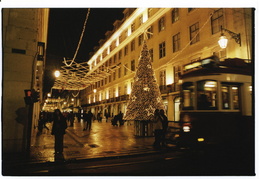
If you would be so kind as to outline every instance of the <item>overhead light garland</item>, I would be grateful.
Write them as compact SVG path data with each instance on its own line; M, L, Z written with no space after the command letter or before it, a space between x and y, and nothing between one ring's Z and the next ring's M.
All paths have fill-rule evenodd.
M88 8L88 10L85 21L84 23L82 32L80 37L79 42L77 46L77 48L75 52L74 56L71 62L69 63L71 64L67 64L65 56L64 58L64 62L66 65L67 66L71 66L73 62L74 62L76 57L82 41L86 27L87 22L89 17L90 12L90 8Z

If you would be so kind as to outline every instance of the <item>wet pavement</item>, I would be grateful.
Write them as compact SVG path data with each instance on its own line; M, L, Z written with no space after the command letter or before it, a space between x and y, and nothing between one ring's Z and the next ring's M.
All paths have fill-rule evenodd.
M106 122L104 119L102 122L93 121L92 125L92 129L89 131L83 131L84 126L83 121L74 121L73 127L68 126L66 133L64 137L64 150L62 158L66 161L70 161L90 159L112 157L126 156L130 155L155 153L159 151L154 150L153 145L154 137L142 137L134 136L134 128L133 123L128 122L121 126L112 126L110 121ZM44 128L42 134L33 137L31 143L30 162L55 162L54 147L54 137L51 133L51 123L47 123L48 130Z

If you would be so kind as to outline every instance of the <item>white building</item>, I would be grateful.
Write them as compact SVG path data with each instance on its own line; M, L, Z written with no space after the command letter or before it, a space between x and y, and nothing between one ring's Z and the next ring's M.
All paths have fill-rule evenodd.
M167 110L167 114L170 121L179 121L179 106L180 102L179 91L179 76L183 70L183 65L194 61L214 55L217 55L221 60L225 58L232 58L253 59L253 42L252 21L254 14L253 9L247 8L138 8L136 9L128 8L124 10L124 19L115 21L114 26L114 30L106 33L106 40L100 40L100 46L88 62L90 69L89 74L94 74L95 83L89 84L87 88L81 92L81 104L84 108L91 109L95 114L99 111L103 112L107 111L110 115L116 114L120 111L125 112L128 96L131 91L131 86L140 55L141 48L144 38L147 38L147 44L151 54L156 77L160 87L164 103ZM221 25L225 30L222 31L229 40L227 48L223 49L219 46L218 41L221 34ZM238 44L227 30L240 35L242 43Z

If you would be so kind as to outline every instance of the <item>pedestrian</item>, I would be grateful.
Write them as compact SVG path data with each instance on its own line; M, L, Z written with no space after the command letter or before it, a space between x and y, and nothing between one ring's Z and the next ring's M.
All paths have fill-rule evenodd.
M83 130L83 131L88 130L90 131L91 130L92 120L94 115L92 114L90 110L89 110L87 114L85 115L86 125L86 126Z
M101 112L98 112L97 117L98 122L102 122L102 119Z
M109 115L105 110L105 114L106 122L108 122Z
M81 120L81 113L79 112L77 113L76 114L78 122L79 124Z
M46 126L47 120L47 116L45 112L40 112L40 116L38 122L38 131L37 135L43 134L42 133L44 128L48 130L50 129Z
M118 119L120 127L122 125L124 125L123 117L123 113L120 111L118 115Z
M73 127L74 121L74 115L72 111L68 114L68 120L70 123L70 127Z
M164 110L162 109L160 110L160 114L162 121L162 129L163 127L162 136L162 146L166 146L166 135L168 127L168 119L166 115L165 114Z
M159 109L156 109L154 113L154 133L155 139L154 144L153 144L156 149L159 149L161 146L162 139L163 129L162 122L162 118L159 112Z
M84 125L83 131L87 130L86 129L87 116L87 114L88 116L87 111L84 111L82 116L83 116L82 120L83 118L83 127Z
M66 128L67 128L66 118L64 117L59 109L55 109L53 116L53 121L52 132L51 134L55 136L55 154L63 153L63 140Z
M118 124L117 124L119 119L119 115L115 115L111 121L112 126L118 126Z

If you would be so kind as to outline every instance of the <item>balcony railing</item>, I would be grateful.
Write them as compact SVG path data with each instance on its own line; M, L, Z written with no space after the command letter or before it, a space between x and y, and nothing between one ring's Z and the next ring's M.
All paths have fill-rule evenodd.
M159 86L159 87L161 94L167 94L173 92L178 92L180 90L180 86L176 83L172 83L174 84L167 85L163 85Z
M129 95L123 95L121 96L112 98L103 100L101 101L93 102L89 104L83 105L86 106L93 106L97 105L110 103L117 102L127 101L129 99Z

